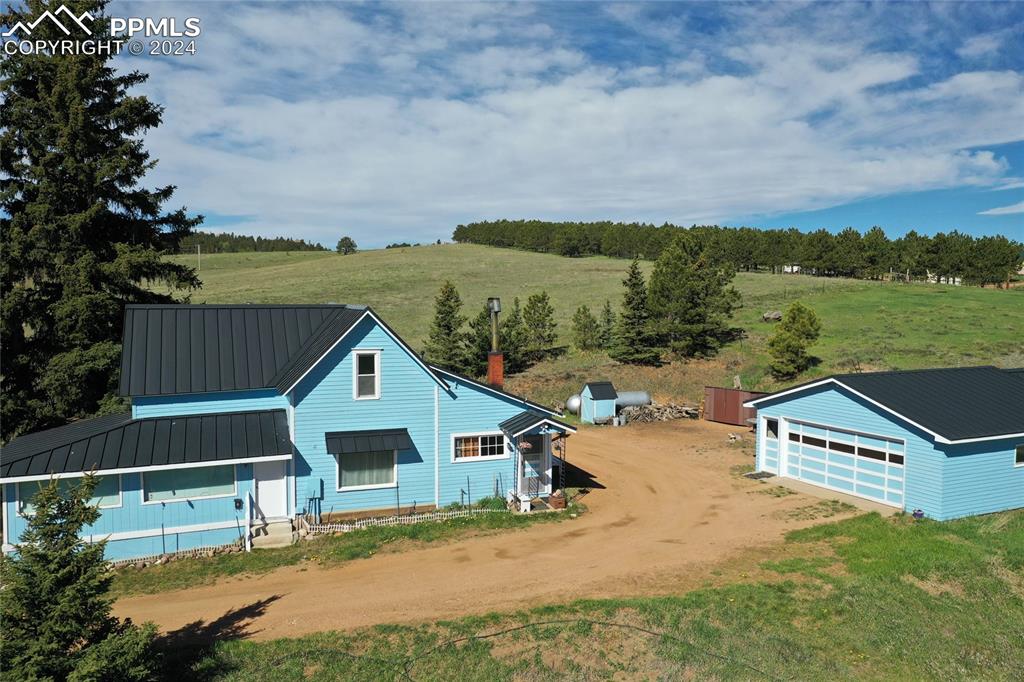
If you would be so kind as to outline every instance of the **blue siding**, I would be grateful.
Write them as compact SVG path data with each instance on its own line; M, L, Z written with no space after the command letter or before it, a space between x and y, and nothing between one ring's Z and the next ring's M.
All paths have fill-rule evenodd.
M137 397L132 399L132 417L141 418L226 412L236 412L287 408L288 398L281 395L274 389L236 391L201 394Z
M244 512L234 510L234 497L242 497L252 489L252 465L235 465L237 488L236 495L208 499L142 504L142 479L139 473L121 474L121 507L101 509L101 515L95 524L83 530L83 537L97 540L114 534L154 532L152 537L117 540L108 541L106 556L110 559L116 559L156 554L209 545L229 543L240 536L239 530L244 522ZM5 519L9 542L16 542L27 525L27 519L17 513L16 484L6 484L5 489ZM232 523L232 528L168 534L168 529L200 525L222 525ZM155 551L135 552L137 547L157 547Z
M941 520L1024 507L1024 467L1014 467L1014 449L1018 442L1008 439L960 445L936 444L932 437L900 419L837 386L824 386L763 403L758 406L758 417L787 418L902 439L906 442L904 470L879 463L857 462L860 469L878 468L877 475L887 474L896 480L902 476L902 496L899 481L895 483L896 491L890 490L886 501L910 510L921 509L929 517ZM804 460L800 475L806 480L878 498L878 492L865 487L859 490L850 483L829 476L829 470L814 471L815 463ZM757 466L759 470L775 471L771 453L758 438ZM830 461L838 461L841 457L833 456ZM861 474L865 482L872 482Z
M441 388L408 352L371 319L364 320L307 375L293 391L298 508L305 511L309 497L317 497L321 513L393 509L398 507L435 505L435 457L439 457L440 505L461 501L460 491L469 488L474 500L494 493L497 480L501 494L512 485L513 459L452 463L451 433L495 433L501 421L525 409L521 402L499 396L472 384L449 377L450 393ZM398 453L398 486L378 489L337 491L337 460L326 452L325 433L364 429L407 428L414 448ZM376 400L353 400L353 349L381 350L380 398ZM435 444L435 388L437 387L439 430Z
M922 509L928 516L938 519L944 518L942 491L944 454L936 448L928 435L839 387L827 385L759 404L758 416L800 420L905 440L906 444L904 500L888 500L907 509ZM855 493L851 484L829 476L825 471L817 482ZM758 464L761 470L775 470L765 467L763 454L759 453ZM809 480L815 480L812 475L804 475Z
M460 490L471 492L473 499L496 494L503 496L514 487L515 461L514 445L506 441L506 459L453 462L452 433L479 433L498 432L498 423L523 411L526 406L513 399L500 396L472 384L452 378L447 381L452 386L453 396L441 390L440 413L440 502L441 506L461 500Z
M1006 439L970 444L941 446L946 454L944 501L943 508L944 518L954 518L1015 508L1024 507L1024 466L1014 466L1016 446L1024 444L1024 439Z

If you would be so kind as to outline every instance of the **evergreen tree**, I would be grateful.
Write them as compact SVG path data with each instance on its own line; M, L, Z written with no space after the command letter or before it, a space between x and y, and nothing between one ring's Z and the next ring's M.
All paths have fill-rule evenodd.
M815 312L798 301L789 306L768 343L770 358L769 368L774 377L781 379L794 377L809 367L811 358L807 353L808 347L816 341L820 334L821 324Z
M660 355L655 337L651 329L647 289L638 260L633 259L623 283L625 290L621 312L616 329L614 343L609 353L612 358L627 364L656 365L660 363Z
M553 347L557 340L557 326L554 315L554 311L546 290L529 297L523 309L523 318L526 330L526 349L534 357L542 355Z
M485 304L483 308L476 316L471 318L469 322L469 329L464 336L464 354L463 371L470 376L480 377L487 374L488 360L488 355L491 349L491 328L489 308Z
M529 359L526 352L527 334L518 297L515 297L511 310L506 312L499 326L501 349L504 353L505 374L512 374L520 372L529 367Z
M357 251L357 244L350 236L344 236L337 242L336 249L337 253L348 255Z
M601 327L597 318L593 315L588 306L583 305L577 309L572 319L572 337L573 343L579 350L593 350L601 347Z
M450 281L445 281L435 299L435 311L424 353L425 357L429 362L452 371L464 371L468 368L465 365L464 339L462 329L466 318L460 314L463 304L459 293Z
M888 272L893 263L892 256L892 244L880 227L874 225L864 236L862 242L864 266L861 275L870 279L878 279Z
M0 63L0 172L3 176L0 198L0 288L4 294L0 311L0 373L5 381L0 416L3 438L93 413L103 404L115 401L124 305L131 302L166 303L176 300L158 288L187 289L201 286L192 268L163 259L202 219L188 216L183 208L167 212L162 208L175 191L173 185L150 190L140 185L146 172L157 162L146 152L141 136L160 123L162 108L143 96L128 93L149 77L139 72L117 73L110 64L113 54L8 54ZM76 16L87 11L97 18L92 24L96 36L107 33L109 20L102 16L106 0L77 0L64 3ZM28 0L21 9L9 8L1 20L4 26L30 22L53 4L39 0ZM53 22L43 21L33 29L32 40L61 40L67 38Z
M729 332L729 319L739 299L738 293L730 286L733 276L732 270L725 267L715 267L708 263L705 254L692 259L680 243L674 241L662 253L656 262L650 278L649 309L653 320L652 325L660 344L682 357L707 356L717 350Z
M6 679L33 680L145 680L154 677L154 626L135 627L130 620L121 621L111 614L112 599L107 595L113 575L103 558L105 540L91 545L78 537L82 529L99 519L99 508L88 503L98 480L91 474L63 493L55 480L43 485L32 501L34 508L16 553L0 557L0 581L3 585L0 613L5 635L0 640L0 668Z
M613 343L616 320L616 315L611 305L610 301L606 300L600 316L600 347L604 349L610 349Z

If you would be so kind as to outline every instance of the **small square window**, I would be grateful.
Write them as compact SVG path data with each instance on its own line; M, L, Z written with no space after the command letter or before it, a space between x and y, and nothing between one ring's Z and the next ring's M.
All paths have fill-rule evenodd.
M1015 450L1015 466L1024 466L1024 444L1017 446Z

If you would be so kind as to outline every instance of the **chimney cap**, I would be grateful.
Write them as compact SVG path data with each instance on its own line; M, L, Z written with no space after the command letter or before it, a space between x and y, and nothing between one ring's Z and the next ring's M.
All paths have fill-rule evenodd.
M487 300L487 306L489 310L493 313L497 313L501 311L500 298L496 297L489 297Z

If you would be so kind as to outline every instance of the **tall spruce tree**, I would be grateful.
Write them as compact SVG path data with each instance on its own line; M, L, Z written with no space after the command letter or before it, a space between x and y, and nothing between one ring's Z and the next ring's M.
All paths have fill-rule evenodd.
M574 314L572 320L572 337L573 343L579 350L593 350L601 347L601 324L586 305L579 307Z
M707 356L716 352L730 331L729 319L739 300L739 295L731 285L733 274L731 267L711 265L704 254L693 258L678 240L672 242L657 259L650 278L649 293L649 308L658 343L681 357Z
M789 306L768 343L770 357L769 368L773 376L779 379L792 378L810 367L811 359L806 350L818 339L821 329L821 323L814 310L798 301Z
M500 324L500 345L504 354L505 374L513 374L525 370L529 365L529 359L526 353L526 344L527 332L523 318L519 299L516 297L510 310L507 310Z
M621 313L617 324L614 342L609 354L614 359L627 364L656 365L660 363L660 353L657 347L657 341L651 328L647 288L638 260L633 259L623 283L625 290Z
M33 508L16 554L0 557L0 580L4 587L0 607L0 618L4 631L0 644L0 670L6 679L33 680L145 680L154 678L155 668L153 645L156 630L151 624L140 628L111 615L112 599L107 595L113 576L104 559L105 542L86 543L79 537L80 531L100 518L99 508L88 504L98 480L90 474L70 488L62 489L55 480L43 485L32 501Z
M490 311L486 303L478 314L470 319L469 328L464 337L464 358L463 371L470 376L480 377L487 373L488 361L488 354L491 349L491 332ZM499 328L499 345L500 343L500 326Z
M435 299L435 311L424 353L427 361L455 372L466 371L466 356L464 348L464 338L462 328L466 319L461 313L463 302L456 288L451 282L446 279Z
M162 108L142 96L129 94L129 90L149 77L139 72L116 72L110 64L112 55L13 54L0 61L0 173L0 229L2 306L0 310L1 371L4 383L0 413L3 437L66 421L114 405L124 305L132 302L159 303L174 302L173 295L151 291L146 285L163 285L171 291L201 286L192 269L161 258L202 220L188 216L184 208L168 212L162 207L172 196L175 186L148 189L139 184L156 162L147 152L140 136L160 124ZM58 3L30 0L20 9L10 8L3 16L3 25L27 24ZM93 35L106 34L109 21L101 16L106 0L70 0L62 3L76 15L87 11L94 15ZM33 29L32 40L68 39L53 22L43 21Z
M606 300L602 309L599 320L600 328L600 347L604 349L610 349L613 343L616 320L616 315L609 300Z
M554 310L546 290L542 292L530 295L523 309L523 318L526 330L526 339L527 351L535 358L543 355L552 348L557 340L557 325L554 314Z

